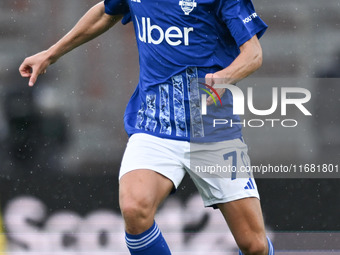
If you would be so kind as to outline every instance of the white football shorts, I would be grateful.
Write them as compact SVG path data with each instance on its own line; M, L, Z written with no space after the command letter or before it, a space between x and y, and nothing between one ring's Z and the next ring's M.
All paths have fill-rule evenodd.
M119 175L119 179L125 174L131 171L139 169L149 169L161 174L171 180L176 190L187 172L195 184L203 200L206 207L211 206L215 207L216 204L228 202L244 198L251 197L259 198L259 195L256 184L250 170L250 161L247 152L247 146L241 139L237 139L210 143L191 143L184 141L166 139L142 133L137 133L130 137L123 157Z

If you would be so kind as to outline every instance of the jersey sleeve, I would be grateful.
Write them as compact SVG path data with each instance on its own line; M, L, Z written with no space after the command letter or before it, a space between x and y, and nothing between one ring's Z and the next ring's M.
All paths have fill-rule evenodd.
M105 13L111 15L124 15L124 16L121 23L126 24L131 21L131 17L129 7L126 1L124 0L104 0L105 9Z
M221 18L228 28L237 45L239 47L250 39L256 34L259 38L263 35L267 28L267 26L257 14L251 1L252 0L221 0L218 12L218 16Z

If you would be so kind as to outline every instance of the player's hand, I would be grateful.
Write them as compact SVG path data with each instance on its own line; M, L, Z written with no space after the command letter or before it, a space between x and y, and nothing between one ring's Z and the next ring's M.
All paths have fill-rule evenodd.
M214 84L222 84L224 78L220 72L215 72L217 73L210 73L206 74L205 79L206 84L212 87L214 87ZM222 97L225 92L225 88L216 88L215 90L218 94L220 98ZM207 99L207 106L212 105L214 102L213 98L210 95ZM212 93L213 96L216 102L216 99L218 102L218 98L216 94L214 93ZM212 92L214 91L209 90Z
M46 73L47 68L51 63L47 55L47 51L43 51L41 52L36 54L25 59L19 68L19 71L22 77L26 77L30 79L28 85L32 87L35 83L39 75Z

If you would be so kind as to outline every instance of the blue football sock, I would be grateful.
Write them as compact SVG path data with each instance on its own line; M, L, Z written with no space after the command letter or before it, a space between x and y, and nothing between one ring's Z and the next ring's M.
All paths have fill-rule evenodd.
M169 248L158 227L156 223L154 222L153 226L149 229L142 233L137 235L133 235L126 233L126 243L131 255L171 255Z
M269 251L268 249L268 255L274 255L274 248L272 243L270 239L268 238L270 237L267 237L268 243L268 247Z
M270 239L267 237L268 245L268 255L272 255L276 254L274 252L274 248L272 243ZM240 249L239 251L239 255L244 255L241 251Z

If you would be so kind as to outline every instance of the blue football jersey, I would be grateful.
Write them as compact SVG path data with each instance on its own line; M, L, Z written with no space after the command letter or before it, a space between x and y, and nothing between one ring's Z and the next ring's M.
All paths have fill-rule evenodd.
M212 125L214 119L227 119L235 123L240 121L239 117L232 114L232 95L228 90L222 97L219 105L208 106L208 115L201 115L201 95L205 86L198 79L204 78L207 73L214 73L230 65L240 52L239 47L255 35L260 38L266 30L267 26L256 13L251 0L105 0L105 12L110 15L123 14L123 24L133 21L139 54L140 77L138 85L127 106L124 117L125 129L129 135L142 132L165 138L190 141L222 141L241 137L241 124L236 124L231 126L225 125L216 127Z

